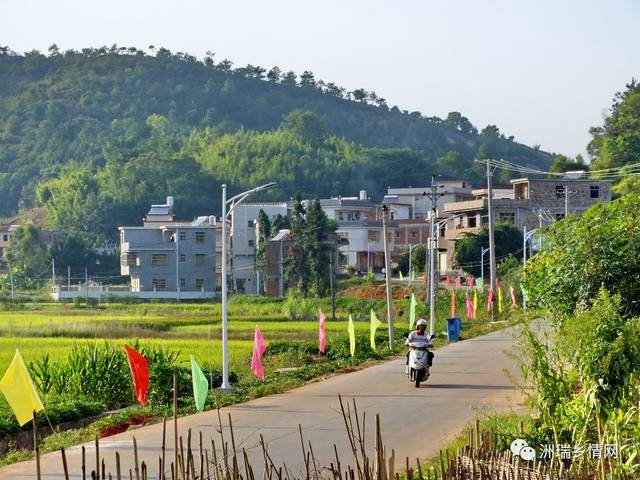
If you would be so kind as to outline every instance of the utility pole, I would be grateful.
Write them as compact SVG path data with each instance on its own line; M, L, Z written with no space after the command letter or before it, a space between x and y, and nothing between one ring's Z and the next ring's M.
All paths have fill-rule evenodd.
M67 269L67 286L70 291L71 280L70 282L70 266L68 266Z
M329 251L330 255L330 261L329 265L330 269L330 287L332 303L332 320L335 321L336 319L335 314L336 310L335 301L334 280L333 255L333 251L332 249Z
M226 184L222 184L222 216L221 214L222 226L221 232L222 238L222 247L221 284L222 320L222 332L223 376L220 388L224 391L230 389L228 366L228 325L227 302L227 232L226 226L227 216L227 188Z
M490 261L490 289L492 289L495 295L496 289L496 265L495 250L494 227L493 198L492 200L492 177L493 173L491 169L491 160L487 159L486 162L487 170L486 177L487 175L488 211L489 249ZM493 316L493 307L491 310Z
M409 244L409 272L408 270L409 278L409 286L413 285L412 284L412 244Z
M56 281L55 272L55 260L56 259L52 258L52 285L55 290Z
M14 285L13 281L12 266L10 261L9 263L9 271L10 281L11 295L11 299L14 300Z
M430 310L430 335L434 335L435 323L435 286L436 282L435 273L435 260L436 238L436 232L435 232L437 213L437 199L445 194L436 192L439 187L436 183L436 175L432 175L431 193L423 193L431 200L431 209L429 247L429 266L428 270L429 284L429 290L428 290Z
M394 342L394 327L392 310L393 308L391 290L391 277L390 262L387 235L387 216L389 212L387 205L383 205L382 210L383 234L383 240L385 267L386 296L387 300L387 315L389 339L389 348L393 350Z
M280 242L280 247L279 278L279 296L283 298L284 290L284 282L283 261L283 241L281 237Z
M176 228L175 236L176 254L176 298L178 304L180 301L180 289L179 266L179 228Z

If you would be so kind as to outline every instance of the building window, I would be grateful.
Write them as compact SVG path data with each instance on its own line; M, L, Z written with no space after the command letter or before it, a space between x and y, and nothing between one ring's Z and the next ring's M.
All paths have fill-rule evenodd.
M564 213L556 213L555 217L557 221L558 220L562 220L564 217Z
M380 236L379 234L380 232L372 230L369 230L368 233L368 241L371 242L377 242L380 240Z
M440 237L445 237L445 226L441 226L440 229Z
M400 232L396 232L395 235L396 238L400 238Z
M195 232L195 241L198 243L203 243L205 239L205 232L199 231L197 232Z
M600 187L597 185L591 185L590 188L590 198L599 198L600 196Z
M249 239L248 242L248 246L250 247L254 247L255 242L254 241L253 239Z
M195 254L195 265L199 266L203 266L205 263L205 255L203 254Z
M204 286L204 279L196 279L195 281L195 285L197 289L202 289Z
M475 228L477 224L477 220L475 216L471 216L473 217L468 217L468 228Z
M179 234L179 240L182 241L186 240L186 232L184 231L180 231Z
M186 260L186 255L184 254L180 254L180 263L186 263L187 259Z
M125 254L125 265L128 266L139 266L139 258L137 253L129 253L129 252Z
M9 235L5 234L3 235L3 239L5 242L8 241L8 236Z
M255 221L253 220L248 220L247 224L248 228L253 228L255 225Z
M556 185L555 190L556 198L565 198L565 186L561 185Z
M343 213L344 212L340 211L338 213L338 219L339 221L343 221L344 219Z
M168 264L168 255L166 254L152 254L152 266L167 266Z
M417 233L414 231L412 231L411 234L411 238L414 239L417 237Z
M500 212L499 215L499 221L504 222L508 222L515 223L515 213L513 212Z
M180 288L185 288L186 286L186 279L182 278L180 280Z
M166 279L162 278L153 278L152 281L152 287L157 290L164 289L166 288Z

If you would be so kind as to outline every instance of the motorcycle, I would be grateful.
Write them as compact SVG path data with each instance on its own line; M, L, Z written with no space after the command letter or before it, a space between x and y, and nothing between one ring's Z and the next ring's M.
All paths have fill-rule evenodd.
M415 383L415 387L419 388L421 382L425 382L429 378L430 374L429 370L431 365L431 361L433 357L433 353L428 350L428 347L432 347L431 339L427 340L417 340L409 343L408 346L410 349L409 356L409 360L406 372L410 381Z

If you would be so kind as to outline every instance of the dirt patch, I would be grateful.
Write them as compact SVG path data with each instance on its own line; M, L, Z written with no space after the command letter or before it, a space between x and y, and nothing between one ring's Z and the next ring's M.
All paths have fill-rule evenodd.
M368 284L362 285L352 286L343 290L338 293L338 296L363 299L380 300L386 300L386 288L385 284ZM414 290L407 285L392 285L392 298L398 300L408 298Z

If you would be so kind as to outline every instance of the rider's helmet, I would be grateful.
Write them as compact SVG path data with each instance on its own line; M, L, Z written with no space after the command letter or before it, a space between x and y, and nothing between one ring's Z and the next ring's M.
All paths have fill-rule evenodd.
M419 319L416 324L416 326L427 326L427 321L424 319Z

